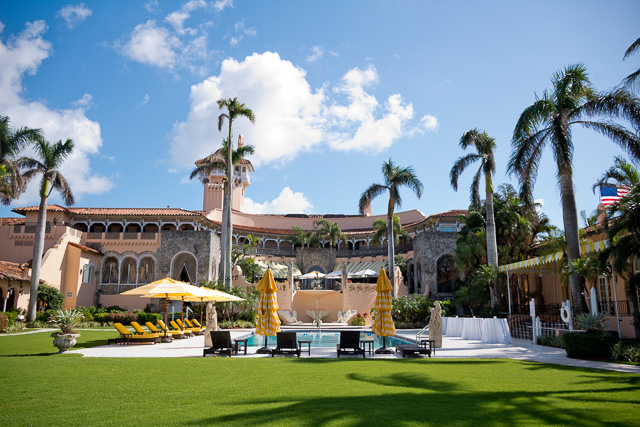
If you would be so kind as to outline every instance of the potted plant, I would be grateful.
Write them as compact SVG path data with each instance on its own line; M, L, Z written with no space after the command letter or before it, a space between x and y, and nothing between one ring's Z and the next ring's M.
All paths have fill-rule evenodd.
M81 312L73 309L69 309L67 310L56 310L50 318L50 322L60 327L62 333L56 332L50 335L54 338L53 345L59 349L59 353L65 352L76 344L76 338L81 336L73 331L74 327L82 321L83 316Z

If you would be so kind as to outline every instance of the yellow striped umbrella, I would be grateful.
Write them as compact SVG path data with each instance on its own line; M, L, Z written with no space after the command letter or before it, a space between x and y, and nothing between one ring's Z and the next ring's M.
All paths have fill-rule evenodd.
M280 327L281 323L277 313L278 308L277 297L277 289L271 269L267 269L257 288L262 294L258 311L258 315L256 323L256 334L260 335L264 335L264 347L257 350L258 354L269 354L271 351L267 346L267 336L275 336L277 332L280 332Z
M381 268L378 277L376 289L377 294L374 307L377 312L372 329L375 334L383 337L383 347L376 350L375 354L391 354L394 352L386 348L386 336L394 336L396 331L391 314L392 308L392 287L385 270Z

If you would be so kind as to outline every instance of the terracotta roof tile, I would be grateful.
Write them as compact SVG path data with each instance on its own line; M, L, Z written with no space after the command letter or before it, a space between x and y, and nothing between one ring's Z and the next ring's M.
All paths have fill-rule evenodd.
M69 245L78 248L87 252L96 254L101 255L103 255L103 253L99 251L89 247L79 244L73 242L69 242Z
M191 211L178 208L83 208L73 207L65 208L58 205L48 205L47 212L65 212L70 214L83 215L115 215L138 216L196 216L203 215L204 211ZM24 214L37 211L40 208L37 206L24 207L13 209L13 212Z
M450 210L445 212L432 215L429 217L456 217L460 215L468 215L469 211L467 210Z
M0 218L0 226L1 226L25 225L25 220L26 219L22 218L4 217L6 218Z
M13 280L24 281L28 282L31 280L30 275L26 273L27 269L26 264L24 270L21 266L21 264L5 261L0 261L0 279Z

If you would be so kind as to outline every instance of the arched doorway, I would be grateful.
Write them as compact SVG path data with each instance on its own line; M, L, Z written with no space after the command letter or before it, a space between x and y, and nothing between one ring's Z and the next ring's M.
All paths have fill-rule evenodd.
M446 254L439 258L436 265L437 271L437 294L452 294L453 290L453 286L457 273L454 259L452 255Z
M189 252L182 252L177 254L172 261L171 270L171 278L188 283L195 284L197 283L197 261L194 255Z

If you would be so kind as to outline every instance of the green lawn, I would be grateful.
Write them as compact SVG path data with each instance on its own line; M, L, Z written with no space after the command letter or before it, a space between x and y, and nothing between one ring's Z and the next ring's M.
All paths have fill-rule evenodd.
M508 360L399 359L395 360L268 358L141 358L131 359L83 358L77 355L56 355L48 332L28 335L0 337L0 425L200 425L204 424L271 425L346 425L350 426L438 424L443 425L512 425L553 424L599 426L604 425L637 425L640 414L640 375L636 375ZM83 331L77 347L99 345L112 335L101 331Z

